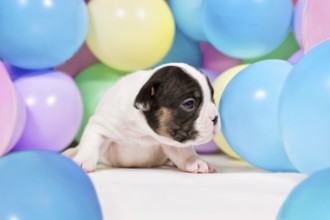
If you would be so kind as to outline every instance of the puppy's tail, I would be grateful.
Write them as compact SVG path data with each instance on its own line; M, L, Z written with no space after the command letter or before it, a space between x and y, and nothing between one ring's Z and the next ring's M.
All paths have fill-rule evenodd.
M62 155L63 155L67 157L71 158L75 157L78 151L78 148L76 147L74 148L70 148L66 150L63 152L62 151Z

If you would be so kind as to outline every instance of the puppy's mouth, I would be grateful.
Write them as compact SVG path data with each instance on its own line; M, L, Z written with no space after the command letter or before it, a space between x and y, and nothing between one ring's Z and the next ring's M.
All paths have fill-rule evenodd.
M217 135L220 130L220 126L219 122L217 123L215 123L217 124L212 127L214 128L212 128L207 132L202 135L199 135L196 139L195 144L197 145L204 144L208 142L216 135Z

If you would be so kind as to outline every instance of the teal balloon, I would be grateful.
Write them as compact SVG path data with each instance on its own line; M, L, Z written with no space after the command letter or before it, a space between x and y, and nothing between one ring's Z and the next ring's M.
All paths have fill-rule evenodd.
M279 46L283 41L289 32L291 25L293 7L291 0L205 0L202 5L202 17L203 29L208 40L213 46L226 55L237 58L244 59L256 58L267 54Z
M0 193L1 197L0 208L0 220L11 220L15 219L24 220L57 220L61 219L80 220L86 219L101 220L102 216L100 205L95 190L91 181L84 171L71 160L59 154L45 151L23 151L25 152L13 153L1 158L0 159Z
M202 55L199 43L189 38L182 33L180 29L176 28L175 37L171 47L169 51L165 57L157 64L154 66L156 66L167 63L176 62L186 63L196 67L200 67L201 65L202 59Z
M330 137L329 133L330 129L330 64L329 60L330 50L330 41L327 41L314 48L297 62L288 78L284 88L281 103L280 116L282 135L289 158L299 171L305 173L309 174L321 169L330 167Z
M41 69L58 66L66 61L77 52L84 40L87 33L88 25L88 17L86 5L83 0L42 0L12 0L8 1L0 1L0 58L15 66L26 69Z
M286 79L292 69L292 65L289 62L280 60L266 60L252 64L237 74L229 83L225 89L220 101L220 112L223 134L229 145L241 158L255 166L269 171L282 172L295 171L295 168L289 160L286 154L280 131L279 116L279 111L280 95Z
M283 204L277 217L277 220L330 220L330 209L329 211L330 203L330 169L324 169L313 174L304 180L297 186L296 186L288 196Z
M175 22L185 35L192 39L196 41L202 42L206 42L208 40L207 39L203 30L203 26L201 16L201 8L203 0L169 0L169 5L175 20Z

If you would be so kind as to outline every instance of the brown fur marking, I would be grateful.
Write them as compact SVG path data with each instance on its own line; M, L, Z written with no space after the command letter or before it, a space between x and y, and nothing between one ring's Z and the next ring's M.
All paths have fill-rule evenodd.
M167 137L171 137L168 130L170 124L172 120L172 113L170 109L163 107L161 107L157 112L156 114L159 119L159 126L158 130L157 130L160 135Z

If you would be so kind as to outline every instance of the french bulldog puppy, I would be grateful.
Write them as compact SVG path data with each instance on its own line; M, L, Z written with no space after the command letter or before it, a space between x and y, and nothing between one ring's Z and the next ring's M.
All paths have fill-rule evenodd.
M169 63L151 70L139 71L130 74L124 77L107 90L99 102L94 115L90 119L84 131L79 145L63 153L70 157L87 172L95 171L98 161L112 167L156 167L169 164L174 165L184 172L197 173L205 173L214 172L213 167L199 157L195 152L193 146L208 142L220 130L220 122L218 112L213 97L213 89L206 75L193 67L182 63Z

